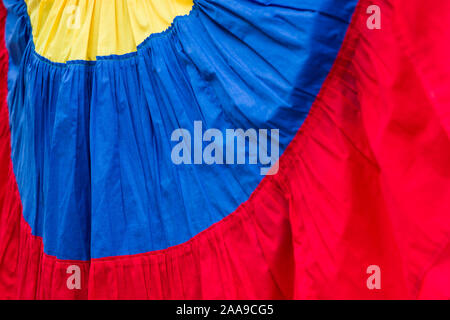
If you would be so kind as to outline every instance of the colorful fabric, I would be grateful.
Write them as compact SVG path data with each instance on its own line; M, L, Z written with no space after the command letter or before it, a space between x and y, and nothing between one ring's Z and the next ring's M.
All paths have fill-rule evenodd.
M9 103L12 139L12 157L23 206L23 213L34 234L43 238L45 252L60 259L77 260L143 253L163 249L185 242L232 212L249 197L262 178L259 165L174 165L171 158L174 144L171 140L172 132L181 127L194 132L194 122L202 121L203 131L214 128L224 132L230 128L282 129L279 143L282 150L288 145L306 116L335 58L340 46L355 3L351 2L337 11L326 1L300 5L296 0L290 7L269 6L250 1L199 2L188 16L178 17L171 28L163 34L152 35L138 47L138 51L121 56L98 56L94 62L76 61L58 64L38 54L30 40L14 59L22 62L10 88ZM59 32L47 35L48 49L60 40ZM280 24L277 19L260 24L266 14L283 17L286 22ZM26 19L22 19L14 28L27 29ZM29 6L32 18L35 14L32 10L42 11L42 7ZM39 30L33 29L34 38L40 39ZM314 72L315 78L302 76ZM7 46L15 46L14 41L8 41ZM304 47L302 43L311 43L312 47ZM315 14L320 9L328 14ZM59 6L55 12L65 12ZM113 5L112 1L99 7ZM78 32L85 33L82 25Z
M121 55L136 51L138 45L142 43L150 34L162 32L168 28L176 16L188 14L193 6L193 0L172 0L168 1L154 0L127 0L93 1L84 0L78 1L55 1L27 0L26 2L33 31L33 35L36 52L54 62L65 62L75 60L96 60L96 56Z
M287 0L107 1L40 1L4 0L0 22L2 32L1 69L0 280L0 298L183 299L245 298L264 299L335 298L450 298L449 142L448 94L444 88L450 69L444 54L448 48L444 35L450 31L432 21L438 16L445 20L450 5L441 0L423 10L421 1L376 1L382 12L381 30L367 27L369 1ZM279 132L280 159L269 176L262 177L262 163L176 165L172 160L173 132L181 128L194 133L200 121L202 130L255 129ZM368 288L368 267L376 265L382 271L382 288ZM81 288L71 288L66 283L71 266L80 267ZM420 24L411 24L411 18L420 14ZM433 61L443 61L434 69Z

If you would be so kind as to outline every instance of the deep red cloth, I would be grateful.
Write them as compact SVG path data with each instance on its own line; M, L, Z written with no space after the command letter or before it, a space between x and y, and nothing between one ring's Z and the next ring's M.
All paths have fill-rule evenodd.
M6 102L7 53L3 39L5 10L1 8L0 83L0 298L77 299L98 298L207 299L223 298L274 299L329 299L338 298L379 299L450 298L450 89L449 31L450 1L436 0L430 3L420 0L360 0L339 56L305 123L281 158L279 174L265 178L246 203L229 216L186 243L166 250L133 256L98 259L87 262L61 261L43 254L42 239L33 236L22 216L20 199L11 164L10 135ZM74 264L81 266L82 290L69 290L66 285L67 267ZM366 8L372 4L381 6L382 30L368 30ZM368 290L366 268L375 264L381 269L381 290Z

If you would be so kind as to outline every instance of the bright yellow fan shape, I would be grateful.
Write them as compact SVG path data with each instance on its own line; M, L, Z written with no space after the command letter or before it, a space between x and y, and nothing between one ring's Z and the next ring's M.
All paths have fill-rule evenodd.
M162 32L170 26L176 16L185 15L189 13L193 6L193 0L26 0L32 26L34 43L37 53L54 62L65 62L73 60L95 60L97 56L102 56L115 54L120 55L136 51L137 46L145 40L150 34Z

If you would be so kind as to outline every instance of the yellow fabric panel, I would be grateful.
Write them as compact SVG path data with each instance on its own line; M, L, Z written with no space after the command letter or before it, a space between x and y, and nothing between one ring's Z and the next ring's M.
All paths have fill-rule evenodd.
M114 54L120 55L136 51L137 46L145 40L150 34L162 32L168 28L176 16L185 15L189 13L193 6L193 0L26 0L33 30L33 37L36 50L39 54L54 62L65 62L73 60L95 60L97 56L102 56Z

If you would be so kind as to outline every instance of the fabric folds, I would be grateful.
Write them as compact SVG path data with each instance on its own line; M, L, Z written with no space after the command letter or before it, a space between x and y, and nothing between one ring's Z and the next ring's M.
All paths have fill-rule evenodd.
M98 56L96 61L70 61L64 64L51 61L36 52L31 38L24 50L17 79L10 89L9 102L12 137L12 157L23 205L24 216L35 235L43 237L45 252L60 259L78 260L144 253L163 249L185 242L231 213L248 198L262 179L260 163L212 165L205 164L175 165L171 157L175 144L171 138L174 131L182 128L194 134L194 122L201 122L204 131L214 128L225 134L227 129L279 129L279 148L281 153L300 127L336 57L356 1L338 7L329 1L302 2L288 1L282 6L276 2L208 0L198 1L189 15L177 17L171 28L165 32L151 35L133 52L124 55Z
M149 34L159 33L167 29L171 24L175 17L188 14L193 6L192 0L119 0L97 1L82 0L78 1L72 0L68 1L52 0L47 1L35 0L27 0L28 10L33 31L33 36L37 53L55 62L65 62L73 60L95 60L97 56L102 56L114 54L119 55L136 51L136 47L146 39Z
M436 31L435 20L449 21L450 8L447 0L434 0L435 11L423 10L423 0L377 0L383 15L382 30L368 30L366 9L373 1L360 0L338 56L311 107L302 109L311 94L298 90L293 95L288 84L302 84L299 88L307 88L306 73L321 74L321 68L311 60L307 64L284 53L281 60L276 51L262 49L253 41L256 35L269 35L282 22L272 17L295 18L295 4L318 5L319 1L199 1L194 18L176 19L172 31L147 40L136 54L119 58L106 57L94 63L53 64L35 54L29 45L22 58L33 72L21 72L9 101L22 101L10 106L14 170L16 177L12 171L8 115L5 99L6 74L2 73L1 160L0 185L0 298L72 299L382 299L449 298L450 224L449 166L450 152L447 89L437 79L444 81L450 70L443 62L438 69L430 67L430 60L443 56L449 42ZM221 119L233 119L238 124L248 121L254 125L263 123L293 129L293 140L286 135L278 173L255 182L245 181L252 173L234 168L233 174L213 173L223 184L207 184L214 193L218 188L237 209L187 241L166 249L132 255L95 258L97 252L109 252L103 240L119 225L100 224L95 216L146 212L135 209L144 207L160 194L171 197L166 191L173 181L187 183L188 173L175 172L178 180L156 179L157 190L143 184L123 161L134 154L142 177L157 177L166 169L156 156L164 153L158 139L171 122L190 123L192 113L201 112L208 124L221 125ZM44 253L50 248L57 251L65 246L65 233L52 245L50 230L45 229L54 214L47 205L49 195L59 200L57 216L62 226L83 221L69 222L73 202L82 209L91 206L90 249L82 248L81 253L92 257L86 261L66 260ZM251 19L239 6L244 4L282 7L286 15L275 14L257 31L237 37L243 26L231 22ZM200 170L192 173L199 180L172 198L171 205L184 204L181 217L193 217L189 211L190 198L205 217L219 207L210 195L208 205L202 204L202 197L183 197L207 179ZM200 40L214 29L215 21L221 21L234 36L229 41L243 40L247 45L231 52L226 42L209 35L206 42ZM82 277L81 290L69 290L66 285L69 265L79 266ZM381 271L381 289L368 288L369 266L378 266ZM19 152L20 140L37 133L31 152ZM292 32L312 25L287 24L295 28L288 32L279 30L277 40L295 39ZM211 22L204 34L190 38L182 30L202 28L196 24ZM201 109L199 101L213 99L224 102L218 111L213 108ZM109 203L118 186L134 206L127 202ZM237 101L233 97L245 95L244 88L255 80L256 95ZM270 101L262 119L255 110L261 96ZM73 191L74 186L90 187L91 200ZM25 180L37 176L31 187L53 192L27 192ZM410 18L420 13L422 22L417 30L411 31ZM76 150L81 157L90 156L90 167L70 157ZM87 174L95 170L103 174L94 176L88 186L78 173ZM170 110L172 98L190 105L180 110ZM266 76L272 65L286 72L279 77ZM44 235L31 235L32 229L40 227L39 217L48 219L41 226ZM133 86L143 89L140 76L150 79L139 95L133 95ZM132 186L151 189L142 199L134 197L139 194ZM163 240L169 229L156 233L148 228L146 233ZM40 201L28 202L23 193L44 196ZM182 83L200 83L206 78L206 88L186 87ZM131 249L131 242L114 243L114 249ZM182 53L191 67L181 72L183 65L177 57ZM51 138L69 132L63 146ZM152 214L162 218L169 210L156 207ZM255 59L258 67L245 69L250 56ZM122 239L131 239L131 228L122 231ZM229 188L237 181L242 184L238 193ZM155 90L172 84L170 94ZM5 67L7 52L2 47L2 71ZM35 77L51 78L59 81L36 82ZM129 214L120 218L135 228ZM158 170L151 170L148 159L158 163ZM316 15L311 10L300 10L302 16ZM103 103L104 108L93 108L92 100ZM88 127L90 136L100 139L82 139ZM21 125L20 117L28 117L28 126ZM36 105L40 100L53 99L52 103ZM241 202L240 194L248 192L252 194ZM46 155L41 158L25 158L31 154ZM120 142L127 152L117 153ZM128 179L137 179L133 185L123 183ZM185 224L179 224L176 231L181 234ZM288 47L302 52L303 45ZM255 98L253 109L245 103ZM137 109L136 104L144 103L147 108ZM21 176L18 169L32 171ZM241 78L229 70L240 70ZM167 49L166 37L174 47ZM58 95L53 97L54 87L59 88ZM19 191L24 207L22 216ZM71 103L59 102L59 96ZM302 38L303 44L314 39ZM50 179L64 179L64 184ZM141 150L138 146L155 146ZM133 141L125 138L134 133ZM241 18L234 20L237 10Z

